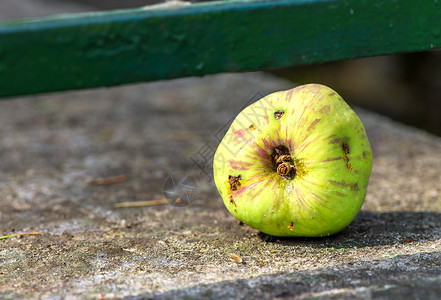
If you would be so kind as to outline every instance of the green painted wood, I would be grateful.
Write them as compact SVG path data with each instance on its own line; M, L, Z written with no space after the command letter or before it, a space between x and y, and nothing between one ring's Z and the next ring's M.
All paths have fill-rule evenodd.
M286 0L282 1L231 1L202 3L184 7L155 10L145 10L141 9L71 15L32 20L0 23L0 97L131 83L226 72L261 70L279 67L385 54L441 48L441 7L438 1L404 0Z

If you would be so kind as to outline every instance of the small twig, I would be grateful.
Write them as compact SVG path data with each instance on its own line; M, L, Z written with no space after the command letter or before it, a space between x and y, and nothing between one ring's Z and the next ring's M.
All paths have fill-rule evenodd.
M153 206L166 204L170 203L165 199L160 199L162 200L156 200L142 201L128 202L124 202L116 203L115 206L116 208L131 207L136 207Z
M106 178L102 178L94 179L88 182L89 185L97 186L104 185L109 185L124 182L128 179L126 175L121 175L119 176L110 177Z
M5 239L14 237L18 237L19 238L24 235L43 235L43 233L37 232L27 232L25 233L15 234L3 236L0 237L0 239Z

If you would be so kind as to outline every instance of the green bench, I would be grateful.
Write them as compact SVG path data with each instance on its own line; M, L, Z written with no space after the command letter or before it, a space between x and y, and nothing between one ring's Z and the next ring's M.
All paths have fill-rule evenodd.
M105 12L64 15L38 19L0 22L0 94L2 98L22 95L132 83L227 72L251 71L377 55L427 50L441 48L441 5L437 1L399 0L285 0L281 1L228 1L210 2L160 9L134 9Z

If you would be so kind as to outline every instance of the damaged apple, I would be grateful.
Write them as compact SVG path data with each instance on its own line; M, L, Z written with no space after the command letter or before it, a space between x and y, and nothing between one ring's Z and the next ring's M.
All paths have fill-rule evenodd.
M347 227L360 210L364 200L372 167L372 151L364 127L357 115L336 92L325 86L317 84L307 84L290 90L273 93L245 108L236 118L224 137L215 154L213 167L215 183L227 209L240 221L265 233L276 236L300 236L311 237L331 235Z

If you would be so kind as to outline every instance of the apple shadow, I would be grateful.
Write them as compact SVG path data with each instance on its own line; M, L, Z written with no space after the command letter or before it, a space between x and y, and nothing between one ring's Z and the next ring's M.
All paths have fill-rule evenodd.
M382 212L360 211L358 215L348 227L336 234L328 237L314 238L297 238L275 237L259 232L258 237L266 242L288 245L297 245L300 243L319 248L330 247L338 249L343 248L357 248L377 246L402 244L416 242L433 241L441 238L441 213L437 212Z

